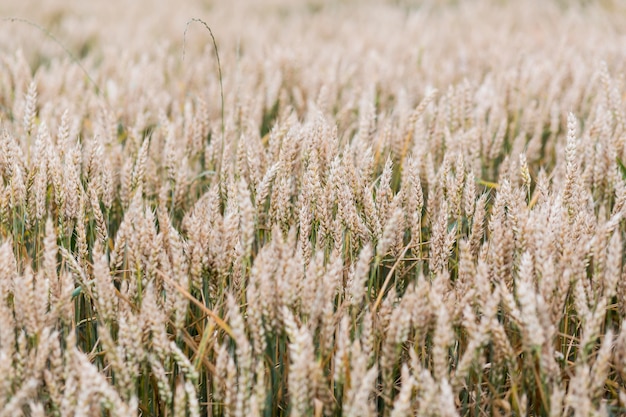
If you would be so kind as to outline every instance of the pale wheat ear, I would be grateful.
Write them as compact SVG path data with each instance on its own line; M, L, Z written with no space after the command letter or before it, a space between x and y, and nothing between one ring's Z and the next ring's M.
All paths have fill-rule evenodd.
M222 136L220 162L220 174L223 161L225 134L225 121L224 112L225 104L224 100L223 81L221 64L219 56L218 49L214 35L209 25L204 20L197 18L193 18L186 22L183 38L183 43L182 60L185 61L186 51L186 38L188 29L191 23L196 22L201 24L209 31L213 44L217 62L218 70L218 75L220 87L221 103L221 132Z
M91 84L95 87L97 96L98 94L99 96L102 90L86 69L80 62L78 58L56 37L49 31L38 24L27 19L16 17L9 17L5 18L1 18L3 22L16 23L21 23L26 24L35 28L42 32L44 35L50 39L60 47L61 47L66 54L81 70L85 75Z

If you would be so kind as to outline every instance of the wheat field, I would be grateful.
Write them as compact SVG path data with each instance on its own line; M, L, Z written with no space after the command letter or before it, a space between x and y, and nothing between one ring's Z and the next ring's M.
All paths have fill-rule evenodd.
M596 1L288 1L65 1L5 0L0 5L0 383L0 416L356 416L626 416L626 165L626 4L617 0Z

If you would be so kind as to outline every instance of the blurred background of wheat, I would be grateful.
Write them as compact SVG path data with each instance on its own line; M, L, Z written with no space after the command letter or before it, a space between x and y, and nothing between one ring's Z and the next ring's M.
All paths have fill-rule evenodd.
M0 7L0 219L0 416L382 416L531 415L613 416L626 414L626 270L623 266L626 223L626 85L626 6L623 2L505 1L186 1L4 1ZM218 44L222 81L209 32L194 17L208 22Z

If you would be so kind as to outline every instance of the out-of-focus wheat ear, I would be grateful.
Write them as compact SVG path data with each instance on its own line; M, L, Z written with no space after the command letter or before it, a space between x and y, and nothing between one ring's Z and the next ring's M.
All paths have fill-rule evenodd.
M0 329L0 336L4 342L0 347L0 371L5 372L5 375L11 375L15 373L15 363L13 359L16 353L15 332L16 323L14 317L13 311L3 301L0 305L0 320L5 324ZM0 379L0 399L4 405L7 403L12 393L12 388L14 381L14 377ZM6 293L2 294L4 300L8 298Z
M622 323L619 334L615 341L615 346L613 354L613 366L622 379L626 378L626 326Z
M184 386L185 392L187 397L187 401L189 412L189 417L200 417L200 405L198 399L196 388L192 381L186 380Z
M174 208L184 208L189 198L189 193L194 190L191 188L192 178L190 178L189 158L185 154L181 159L178 165L175 173L173 203Z
M128 245L128 239L132 231L132 225L131 225L129 212L128 211L122 220L115 237L113 247L109 255L109 262L110 268L113 273L123 272L122 269L124 262L127 261L126 249Z
M266 333L266 329L263 318L263 301L260 295L260 284L254 275L251 276L247 286L246 284L246 293L245 295L247 304L246 313L247 314L246 321L252 344L254 358L259 358L265 351L267 347Z
M359 103L359 114L357 136L357 140L361 142L364 145L369 142L372 135L376 128L376 109L373 100L375 95L371 93L369 94L364 94Z
M436 313L432 301L432 295L430 291L431 287L430 283L420 274L417 285L411 284L407 289L403 298L408 298L404 305L408 306L408 313L411 317L411 321L412 329L415 333L416 337L415 343L423 343L429 330L432 326L436 318Z
M60 335L56 332L52 332L50 339L50 352L48 356L49 365L48 369L44 369L43 374L43 380L50 396L50 401L53 407L60 409L62 398L63 381L62 380L64 371L63 354L60 342ZM0 386L0 398L3 398L3 394ZM0 364L0 370L4 370L1 363Z
M101 191L101 199L104 206L107 210L111 210L112 205L114 200L117 196L116 197L117 188L116 190L117 185L114 178L113 171L115 168L112 167L109 159L105 158L105 162L103 165L101 174L98 180Z
M57 245L57 238L52 219L48 216L45 226L44 248L43 263L43 269L46 277L50 280L52 293L58 295L58 286L57 261L58 246Z
M74 316L74 311L75 305L72 301L72 294L75 289L75 284L72 276L67 270L62 270L58 279L58 293L56 305L52 307L58 311L58 316L61 321L66 324L70 323Z
M104 150L101 138L97 134L88 144L87 154L84 163L84 174L86 179L95 184L99 184L97 180L101 173L102 169L102 163L104 159Z
M37 141L35 145L38 154L36 159L33 159L33 164L37 166L33 188L35 195L35 219L42 220L46 211L46 203L48 192L48 184L52 182L49 180L50 174L49 165L52 158L53 148L52 141L48 127L45 122L42 122L37 130Z
M289 229L289 226L291 218L291 208L292 210L291 198L292 180L290 174L286 172L277 174L275 188L272 193L272 197L270 203L270 216L272 223L281 227L283 234L286 234Z
M449 314L444 304L442 303L438 311L436 325L433 340L433 348L432 352L433 358L433 375L440 382L448 378L449 372L449 356L448 351L449 347L454 341L454 334L451 325Z
M377 330L382 333L388 328L394 307L394 304L398 302L398 299L395 286L392 286L387 293L380 306L378 309L378 318L377 322L378 326Z
M288 277L288 279L280 279L277 275L267 282L269 285L265 287L264 293L272 294L270 300L278 307L284 304L286 306L293 306L301 303L300 307L302 308L303 303L312 302L315 296L316 292L306 292L308 283L305 281L304 264L304 260L298 250L290 257L292 250L287 243L282 243L278 245L281 253L281 258L285 259L283 266L279 266L278 271L284 268L285 273L284 277ZM272 311L270 316L274 325L276 320L278 311ZM272 293L274 284L277 290L277 294Z
M618 129L624 127L624 120L625 118L623 110L621 107L622 101L620 94L609 72L607 62L603 60L600 63L599 76L600 74L600 81L602 85L604 96L603 98L607 106L611 111L612 116L616 121L618 125Z
M142 314L136 312L136 309L132 309L128 303L118 303L118 307L117 321L118 325L117 342L122 347L126 353L127 363L130 373L135 375L139 374L139 364L148 359L148 354L153 352L163 359L164 353L162 341L154 342L154 349L146 350L142 345L142 338L152 330L153 323L143 321ZM153 335L153 340L158 338L162 335ZM149 303L153 302L149 299Z
M391 413L391 417L408 417L412 415L412 400L414 388L416 382L414 378L411 374L408 365L404 363L401 369L401 386L400 391L395 400L392 412Z
M616 294L617 304L618 310L622 316L626 316L626 268L623 268L619 278L617 282Z
M380 158L383 154L386 148L391 151L389 156L396 156L395 152L399 150L399 139L393 135L392 123L391 119L380 120L381 127L373 139L373 149L377 162L380 161Z
M444 182L442 179L446 169L449 169L449 160L445 158L439 171L435 170L433 158L432 154L426 154L426 185L424 188L427 192L428 198L426 202L426 215L431 218L435 216L443 200L445 200L445 191Z
M118 393L109 383L104 374L98 372L96 366L90 363L86 356L80 352L76 352L76 357L78 360L76 364L77 371L80 375L81 382L83 387L91 387L80 392L78 404L82 403L81 402L82 393L90 396L94 394L100 397L101 403L112 412L132 416L137 414L131 411L129 405L122 400ZM89 404L91 399L86 398L85 405Z
M615 230L610 239L607 250L607 255L606 268L604 274L601 274L602 282L602 295L610 300L616 295L622 270L622 260L623 248L620 230Z
M401 188L405 194L405 204L404 208L413 247L411 252L417 257L421 257L421 246L422 238L421 234L422 212L424 204L424 198L422 186L419 174L419 161L415 158L409 155L406 165L406 181Z
M81 153L81 148L79 143L77 143L72 147L71 147L66 158L65 181L64 189L65 201L65 219L78 219L79 213L79 197L81 188L80 179L81 171L80 167Z
M540 324L543 330L546 341L543 347L542 353L539 358L541 368L544 370L546 381L554 381L559 379L561 370L557 360L560 356L560 352L554 349L554 343L558 338L558 328L559 322L554 322L552 318L550 306L539 292L537 295L537 313Z
M257 255L252 266L250 277L247 288L251 297L247 301L249 305L256 300L259 302L248 312L249 319L254 321L261 320L261 317L256 317L258 308L258 314L262 315L268 330L273 330L276 324L276 308L278 304L282 304L290 306L295 302L296 292L288 280L280 280L282 284L279 288L275 275L276 271L285 268L285 277L289 277L290 280L299 277L290 275L286 267L286 262L282 259L280 250L276 241L273 241L261 249ZM262 332L263 328L256 328L254 332ZM299 271L299 265L294 267L294 271ZM255 350L261 347L255 345ZM303 270L299 272L303 275Z
M497 282L504 282L511 292L513 288L512 263L513 265L513 252L515 248L514 234L511 222L505 213L507 202L511 200L509 195L510 189L509 182L504 180L499 195L501 199L497 196L494 204L493 213L489 223L489 228L490 236L488 258L492 271L491 279Z
M334 203L333 198L328 192L329 186L327 185L324 190L320 193L320 197L318 201L318 205L316 208L318 224L316 243L317 248L332 246L336 245L334 234L335 233L334 226L335 226L332 212Z
M450 201L450 207L451 215L458 220L463 213L463 191L465 187L465 180L466 178L464 156L460 153L456 155L454 176L453 180L450 181L448 194Z
M333 358L333 379L336 385L337 386L341 386L345 381L349 360L349 354L350 336L349 317L346 315L342 315L339 325L336 330L335 341L336 349ZM626 350L626 339L624 343Z
M401 207L397 207L393 212L391 216L385 225L382 236L378 242L376 249L376 253L381 259L387 255L390 249L394 249L396 241L396 237L399 230L403 230L403 225L404 213Z
M230 186L234 195L229 199L227 199L222 232L222 252L215 252L219 267L220 272L227 273L231 265L236 262L237 257L243 256L243 252L239 235L240 220L239 211L236 194L236 184L233 180ZM237 268L232 271L232 284L237 295L242 286L242 268Z
M364 183L360 193L360 198L362 205L362 209L367 226L371 232L372 236L378 239L382 236L382 225L380 219L376 210L374 198L370 184ZM331 216L326 207L324 207L325 214L329 219ZM329 200L322 195L325 203Z
M141 245L141 251L143 255L142 259L144 272L148 280L154 279L163 248L156 229L156 221L154 211L150 208L145 208L142 219L139 223L142 228L137 228L137 232L140 237Z
M453 391L458 393L463 387L472 367L475 363L482 364L483 362L481 357L483 344L487 342L488 340L486 333L487 327L480 325L470 336L470 340L462 356L460 356L453 375L452 382ZM465 310L470 310L469 305Z
M301 304L301 311L305 314L309 316L309 322L314 329L319 323L318 322L323 306L324 289L322 287L324 284L323 280L325 272L324 263L325 253L320 249L315 253L313 258L306 271L301 284L301 293L296 295L300 298Z
M197 104L193 120L193 124L192 145L190 150L192 154L198 154L202 151L203 145L203 141L205 141L209 133L210 128L209 123L210 117L206 101L200 97L197 100Z
M81 193L78 198L78 207L76 223L75 229L76 233L77 249L78 260L82 267L86 270L89 253L89 246L88 246L85 222L85 196Z
M228 294L227 300L229 323L233 333L236 346L237 365L239 372L237 383L238 384L236 401L235 416L240 417L246 416L249 411L249 399L251 394L253 373L252 364L252 349L245 331L245 324L238 305L232 295Z
M435 274L440 273L447 265L449 253L447 244L448 226L448 205L447 200L443 199L436 217L434 216L431 217L431 238L429 262L429 269Z
M376 388L375 384L379 374L377 365L375 364L369 369L366 368L366 360L361 351L358 340L352 345L355 346L352 350L354 359L352 365L351 374L355 379L351 381L351 385L346 396L346 402L344 402L345 415L351 417L363 416L366 417L376 415L374 405L370 399Z
M22 415L22 407L26 404L29 399L37 396L36 392L39 387L39 380L35 377L31 377L22 383L6 404L5 403L1 412L0 411L0 416L5 417Z
M34 79L31 80L25 97L25 101L23 115L23 131L25 135L29 136L32 132L35 123L37 100L37 85Z
M454 283L454 289L457 302L455 306L453 316L457 317L462 310L466 307L466 303L473 299L475 294L474 281L476 277L476 265L474 261L473 256L470 250L468 241L464 239L459 242L459 252L458 271L457 278Z
M562 196L564 203L571 213L577 203L579 203L579 195L578 184L579 170L578 151L577 128L578 122L575 116L571 113L568 113L567 130L565 162L566 164L565 168L566 172L565 183L562 192Z
M372 365L376 359L377 349L378 345L377 334L374 328L375 313L372 313L369 307L364 310L359 339L362 347L362 351L365 356L368 359L367 364L368 367Z
M318 170L318 166L316 154L312 153L307 167L305 171L302 185L298 202L298 214L297 218L299 225L299 245L305 260L305 264L309 263L312 250L312 245L310 241L313 225L314 218L317 217L317 202L321 193L320 188L321 187Z
M45 275L42 269L38 269L36 273L33 276L33 285L37 290L33 290L34 312L35 318L38 323L38 327L37 331L41 336L41 332L49 331L56 322L58 318L54 315L55 311L50 312L50 281Z
M145 187L145 176L146 166L148 159L148 153L150 141L150 137L146 137L143 141L138 153L136 159L131 176L131 181L130 190L135 190L139 185Z
M546 172L542 167L537 175L537 179L534 193L532 199L529 204L529 208L533 208L534 204L542 205L547 203L550 196L550 181Z
M250 400L250 411L251 415L262 415L265 410L267 394L266 391L267 387L266 382L268 378L265 364L263 359L259 359L257 362L255 372L255 381L253 391Z
M563 401L565 397L565 390L560 387L557 383L553 383L552 389L550 397L550 406L549 417L561 417L563 414Z
M516 354L510 341L503 324L498 322L497 318L493 318L490 322L490 327L491 339L494 344L494 359L495 363L513 365L514 369L518 370L520 368L515 365Z
M534 278L534 271L532 257L527 251L522 256L519 268L519 277L516 282L517 288L517 299L519 303L521 312L520 317L524 325L524 338L526 346L529 350L535 349L542 346L545 341L544 329L540 324L537 308L537 294L533 286Z
M611 366L611 358L614 347L614 338L612 329L608 329L604 335L601 345L597 353L596 359L591 370L591 380L590 385L592 401L601 399L605 391L605 387Z
M382 344L380 356L380 370L382 374L382 393L387 407L391 407L394 394L394 383L393 378L398 360L400 345L405 341L408 336L411 324L411 316L406 313L406 302L404 298L397 307L393 309L389 322L389 326L385 330L385 336Z
M404 128L403 145L402 152L406 153L407 149L411 149L411 142L413 142L416 125L431 103L434 102L438 93L438 90L433 88L426 91L423 99L410 115Z
M503 149L504 137L505 139L507 128L507 120L505 115L502 115L493 140L488 146L487 151L487 155L489 160L493 161L502 153Z
M339 201L338 218L341 218L350 231L351 244L357 245L361 242L369 240L371 234L358 212L356 204L357 204L357 199L353 192L352 188L344 184L340 189L338 196ZM402 221L404 216L403 215L401 221Z
M250 181L250 185L253 190L259 185L267 163L265 156L265 149L261 140L258 136L255 135L250 146L246 148L246 155L247 165L249 169Z
M622 175L617 175L613 183L614 185L615 199L611 215L614 216L620 213L625 216L626 204L626 181Z
M337 297L341 292L343 285L344 265L342 256L337 252L333 252L330 257L329 263L327 264L325 276L322 280L323 296L323 303L320 319L319 333L321 341L320 344L320 349L323 354L331 353L333 349L333 335L335 331L336 323L336 314L335 309Z
M67 149L69 149L70 130L69 111L68 109L65 109L62 114L60 123L57 132L56 140L57 148L59 152L59 157L62 161L64 159Z
M582 280L586 278L584 278L579 276L573 284L573 289L574 305L577 312L578 318L583 322L589 319L591 312L588 301L588 299Z
M27 191L25 182L24 173L21 167L17 164L15 164L12 170L12 175L10 181L10 189L9 208L13 210L14 209L18 208L21 210L24 206L26 201Z
M346 287L346 296L348 304L356 307L360 306L366 293L366 284L369 278L370 266L373 254L372 248L371 244L366 244L361 250L358 259L349 275Z
M494 289L494 293L497 292L502 304L503 311L508 314L510 319L517 324L519 325L524 324L522 316L521 309L516 302L515 298L508 288L504 283L498 283ZM519 294L516 295L519 302Z
M326 416L331 416L336 408L336 401L330 387L327 384L327 380L323 360L318 359L313 363L311 364L310 375L312 388L313 408L315 417L321 417L323 413Z
M70 331L65 337L63 341L66 347L63 351L62 359L64 364L64 368L62 376L65 384L64 389L62 392L62 398L60 410L63 413L69 414L74 411L71 408L74 403L75 406L79 381L73 367L76 341L76 331Z
M167 349L180 372L184 375L186 380L192 384L192 387L198 383L199 374L188 357L175 342L170 340ZM166 339L167 335L163 329L162 324L166 319L163 314L159 319L160 330Z
M455 404L456 396L449 381L447 377L440 382L439 386L440 394L439 411L438 415L445 417L460 417L460 415ZM525 413L520 415L526 415Z
M410 361L411 368L417 381L416 385L418 390L420 400L417 415L435 415L439 414L439 398L438 385L429 371L422 366L419 358L415 352L415 348L410 348L409 352L411 360Z
M311 335L305 326L299 327L296 323L293 315L288 308L283 307L282 311L282 315L286 330L290 341L289 346L290 365L288 379L288 387L290 395L290 401L291 415L298 416L302 416L309 415L312 410L311 386L311 382L309 378L310 369L314 362L314 355Z
M473 217L469 243L469 250L474 257L477 256L481 245L484 234L484 226L486 214L485 206L487 199L487 194L483 194L477 199Z
M265 212L265 206L266 200L270 192L271 187L273 182L281 168L280 162L276 162L266 171L260 183L256 186L255 195L255 204L258 212L262 213Z
M29 368L27 360L28 360L28 337L25 329L19 329L17 335L18 336L8 340L14 341L12 340L15 339L15 347L13 350L13 356L11 357L13 369L13 377L11 382L16 385L25 382ZM19 322L18 326L22 324Z
M530 196L531 186L531 178L529 169L526 154L522 152L519 156L520 174L520 179L527 195Z
M183 379L180 377L176 379L174 392L173 397L173 417L187 417L187 408L186 395L184 387ZM210 403L207 407L210 409L211 405Z
M466 179L465 181L466 185L462 191L463 193L463 201L465 216L468 220L475 218L475 209L478 197L477 192L476 178L473 169L466 173Z
M0 188L0 226L4 227L8 226L10 216L9 207L11 196L11 191L10 186L4 186Z
M133 381L130 373L132 368L129 362L126 361L124 349L120 346L118 347L116 342L122 342L124 339L115 341L112 336L107 323L107 325L103 325L99 330L99 340L102 345L102 352L111 370L111 374L115 377L117 389L125 395L131 392L133 384Z
M93 187L89 187L90 199L90 204L93 217L95 225L96 232L96 236L101 245L106 248L108 241L108 235L107 228L102 211L100 207L100 202L97 195L96 191Z
M29 401L28 406L30 410L30 416L35 417L45 417L44 405L42 403Z
M606 298L600 298L595 307L588 315L587 318L582 320L582 328L580 346L580 358L586 358L596 339L601 333L605 319L608 301Z
M168 120L165 114L162 114L160 118L160 122L163 127L163 142L161 150L162 151L161 158L161 163L165 171L165 177L168 183L174 181L176 177L176 167L179 157L180 147L176 148L176 125Z
M222 410L223 414L226 414L228 409L228 415L232 415L230 409L232 404L231 401L234 396L235 395L227 391L235 389L234 384L228 382L236 380L236 371L232 371L232 379L229 379L231 373L231 369L235 369L234 361L228 352L228 348L226 343L221 343L215 350L215 370L212 381L212 399L217 406L222 405Z
M124 161L122 169L120 173L120 188L119 195L123 208L127 208L130 202L131 194L132 173L133 167L133 162L130 157L126 157Z
M590 369L588 364L584 363L578 363L575 367L575 374L570 381L569 388L565 401L565 413L569 414L572 413L577 417L587 416L591 414L592 405L590 395Z
M32 337L36 334L41 324L38 320L37 308L38 309L35 286L35 275L30 265L27 264L22 273L15 276L13 284L13 292L14 300L13 309L15 316L16 324L25 330L28 335Z
M97 306L97 312L100 319L103 323L108 323L116 318L117 302L116 289L106 260L106 256L102 251L102 245L97 245L93 252L93 257L94 261L93 268L93 283L94 301Z
M393 171L393 163L390 157L387 157L382 174L379 180L379 183L376 194L376 206L381 223L385 224L392 213L388 213L388 209L392 199L393 195L391 187L391 183Z

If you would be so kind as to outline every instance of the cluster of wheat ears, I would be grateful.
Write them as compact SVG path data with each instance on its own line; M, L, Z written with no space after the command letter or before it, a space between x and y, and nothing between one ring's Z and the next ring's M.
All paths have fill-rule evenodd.
M0 27L0 416L461 416L613 416L626 414L626 270L623 266L626 235L626 133L624 24L626 13L618 4L567 4L535 1L508 3L480 0L465 3L349 2L226 2L195 11L210 23L216 45L202 22L190 22L183 47L184 20L150 30L139 15L125 25L75 18L65 9L40 10L33 21L3 20Z

